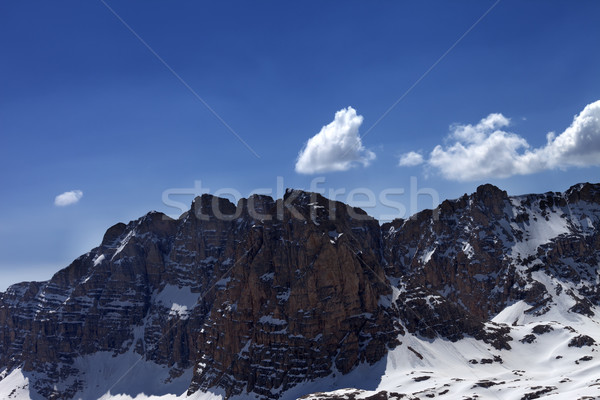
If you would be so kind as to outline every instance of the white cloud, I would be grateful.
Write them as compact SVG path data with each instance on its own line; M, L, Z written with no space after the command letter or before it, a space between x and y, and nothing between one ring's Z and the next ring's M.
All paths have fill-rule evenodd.
M509 177L515 175L524 175L557 168L564 169L574 166L582 167L591 166L600 166L600 100L586 106L582 112L575 116L570 126L558 136L553 133L548 133L546 145L533 149L523 137L502 129L510 125L510 120L501 114L491 114L475 125L452 125L448 146L437 145L432 151L426 165L439 171L443 177L451 180L464 181Z
M323 127L316 135L309 139L305 146L299 153L295 167L296 172L304 174L311 174L347 170L358 164L366 166L376 157L374 153L364 148L359 133L359 128L363 121L363 117L357 114L355 109L349 107L336 112L334 121Z
M423 156L419 153L412 151L401 155L399 161L399 166L408 166L406 167L421 165L424 161Z
M84 193L80 190L71 190L73 191L68 191L56 196L54 202L55 206L66 206L74 204L78 202L82 197Z

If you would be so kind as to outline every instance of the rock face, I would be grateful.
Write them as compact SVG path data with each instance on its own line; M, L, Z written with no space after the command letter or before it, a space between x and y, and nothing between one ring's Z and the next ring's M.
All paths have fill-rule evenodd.
M0 379L17 367L30 374L30 389L45 398L68 399L84 394L90 378L82 374L81 357L107 353L114 357L130 354L168 369L169 380L188 379L188 394L220 389L227 398L242 394L274 399L301 383L336 374L346 374L362 363L375 364L410 333L425 338L444 337L453 341L466 337L475 337L499 349L510 349L510 327L489 321L509 305L520 300L528 304L527 314L543 315L556 303L569 304L569 312L590 316L600 301L597 267L600 255L600 185L580 184L562 193L511 197L491 184L479 187L476 193L443 203L435 210L425 210L407 220L397 220L382 226L363 211L315 194L291 190L280 200L255 195L236 204L207 194L195 199L189 211L176 220L155 211L129 224L117 224L107 231L100 246L83 255L48 281L20 283L0 294L0 372ZM106 382L100 393L110 391L117 382Z
M600 213L600 185L583 184L571 187L566 193L550 193L509 198L506 193L491 185L480 186L472 196L466 195L455 201L445 201L435 211L418 213L413 219L383 225L388 276L401 277L412 290L404 292L404 301L423 301L425 295L442 304L448 302L470 315L481 320L488 320L501 311L512 301L525 300L530 306L529 313L544 314L556 300L552 294L559 295L564 289L574 303L572 311L590 315L592 304L599 304L598 265L600 258L598 220ZM549 279L537 279L541 272ZM421 334L427 334L425 330L419 327ZM417 287L422 293L414 292Z

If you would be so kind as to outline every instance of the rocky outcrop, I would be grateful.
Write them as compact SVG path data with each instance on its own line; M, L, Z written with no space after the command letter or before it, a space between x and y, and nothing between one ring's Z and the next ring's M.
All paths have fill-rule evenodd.
M251 219L247 204L252 198L240 204L245 234L244 252L233 257L223 256L233 264L214 294L213 308L203 327L199 342L200 365L206 365L195 370L194 383L189 391L205 389L219 385L226 387L228 394L238 394L245 390L269 397L275 391L288 389L300 382L329 375L335 369L345 374L361 362L374 363L384 355L388 346L393 346L396 338L391 311L378 306L379 297L391 294L377 252L381 245L378 223L370 218L360 222L347 214L345 205L338 203L330 204L324 197L289 191L284 198L276 202L261 198L263 221ZM298 196L289 207L281 207L293 196ZM283 208L283 214L278 217L277 210Z
M167 366L173 379L192 370L188 393L222 388L227 397L247 393L264 398L276 398L299 383L335 374L346 374L362 363L374 364L409 333L428 338L444 337L453 341L469 336L486 342L499 349L511 348L510 326L489 323L490 319L517 300L525 302L531 315L544 315L555 303L569 304L570 312L589 316L600 302L597 267L600 254L600 185L582 184L563 192L513 197L491 185L480 186L476 193L443 203L435 210L425 210L406 220L397 220L382 226L363 211L315 194L289 189L281 200L259 195L235 203L206 194L195 199L189 211L176 220L155 211L129 224L117 224L108 229L99 247L80 257L48 281L16 284L0 295L0 371L20 368L33 374L32 387L44 398L69 399L87 385L77 366L78 357L105 352L115 355L134 353L144 360Z

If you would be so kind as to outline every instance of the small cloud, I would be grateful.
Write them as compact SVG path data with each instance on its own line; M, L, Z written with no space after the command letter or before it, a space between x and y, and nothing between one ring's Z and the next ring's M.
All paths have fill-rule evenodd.
M551 132L546 135L546 145L532 149L526 139L505 129L510 124L510 120L501 114L491 114L474 125L455 124L450 127L451 132L448 138L449 144L445 146L437 145L430 154L429 159L424 161L427 166L438 170L442 176L449 180L464 181L480 180L492 178L506 178L511 176L532 174L540 171L576 167L600 166L600 100L586 106L581 113L575 116L570 126L559 135ZM403 164L401 159L400 166L406 166L410 164Z
M71 205L77 203L82 197L84 193L80 190L71 190L73 191L68 191L56 196L54 202L55 206L61 206L59 207Z
M376 156L372 151L365 149L359 135L359 128L363 121L363 117L357 114L355 109L349 107L336 112L334 121L323 127L316 135L309 139L304 147L299 153L295 167L296 172L304 174L311 174L336 171L345 171L359 164L367 167Z
M401 155L399 161L399 166L404 166L408 167L415 166L422 164L424 161L423 156L419 153L412 151Z

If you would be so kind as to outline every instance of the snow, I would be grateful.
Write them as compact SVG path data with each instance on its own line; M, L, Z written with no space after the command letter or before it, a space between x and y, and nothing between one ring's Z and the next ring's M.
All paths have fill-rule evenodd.
M391 286L392 292L392 294L387 296L381 295L379 301L378 300L378 305L388 308L395 304L401 293L401 290L399 289L394 285Z
M238 355L241 356L245 353L248 353L250 348L251 342L251 340L248 340L245 344L243 348L238 352Z
M15 369L0 381L0 398L5 399L35 399L36 397L41 400L41 396L30 396L29 382L29 378L25 376L21 369Z
M490 327L501 325L510 328L511 350L497 350L485 343L468 337L453 343L444 339L428 340L409 335L397 337L401 344L373 366L361 365L346 376L331 375L326 378L297 387L283 395L281 399L292 399L296 395L327 391L342 396L353 393L357 399L371 396L380 391L397 392L420 398L458 399L462 398L503 399L520 399L528 394L547 387L556 387L542 397L553 399L600 398L600 362L599 347L569 347L570 340L581 334L590 335L600 344L600 323L596 317L590 318L567 311L575 301L563 290L559 295L553 289L557 282L541 270L531 274L533 279L545 285L553 297L551 310L541 315L525 313L532 306L524 301L514 302L493 318ZM532 329L539 324L547 324L553 329L549 332L535 335L535 340L531 343L520 341L532 333ZM487 388L476 385L484 381L491 381L494 385ZM380 299L380 303L391 304L389 298ZM415 377L430 377L416 382ZM600 315L600 310L594 308L595 315ZM591 360L585 362L585 356L592 356ZM492 361L499 356L502 362ZM485 358L491 363L481 363Z
M291 293L291 289L287 289L285 292L281 293L276 296L279 301L282 302L288 301Z
M356 388L364 390L359 398L364 398L383 390L427 398L454 399L479 397L485 399L522 399L527 393L536 392L535 387L553 386L557 388L548 393L545 398L569 400L589 396L596 399L600 392L599 387L593 385L600 377L600 359L596 356L590 361L574 362L591 353L589 349L568 348L568 343L573 334L563 328L537 336L537 341L532 344L517 341L532 330L530 325L516 328L515 340L511 343L513 350L490 350L488 345L470 338L453 343L446 340L438 339L431 342L410 336L398 337L403 343L373 366L361 366L347 375L339 377L331 375L313 386L314 391L321 391L328 387L337 394L351 393L357 390L344 388ZM488 388L476 386L481 381L490 381L497 384ZM494 356L499 356L503 362L480 363L483 358L493 360ZM416 377L430 377L416 382ZM469 360L475 360L478 364L471 364ZM287 393L282 398L289 399ZM421 360L415 352L421 355Z
M516 322L518 324L522 324L525 316L524 311L532 307L524 301L522 300L507 307L493 318L492 322L504 324L511 325Z
M221 279L215 283L215 286L227 286L227 284L231 281L231 277L226 277Z
M184 305L176 304L178 303L173 303L170 310L169 315L172 316L178 316L183 319L187 319L189 316L188 307Z
M197 393L188 397L187 392L193 373L192 368L183 371L179 377L171 378L169 368L144 359L139 355L131 351L115 357L111 352L100 352L75 359L73 366L81 371L79 378L86 380L87 386L75 395L74 399L129 400L145 400L149 399L160 400L178 400L182 399L205 400L223 399L222 393ZM0 398L22 400L28 399L39 400L44 398L29 388L30 372L24 372L20 369L16 369L0 382Z
M117 255L122 251L123 251L126 246L131 238L135 236L136 233L135 230L130 230L127 234L125 238L120 242L118 247L117 249L111 258L111 261L114 260Z
M540 210L534 207L525 209L521 206L523 199L515 198L512 204L516 206L512 209L511 214L515 215L519 214L519 209L524 210L529 216L529 221L525 223L523 227L519 226L516 222L511 222L510 227L516 231L525 231L525 236L523 240L514 244L510 254L514 257L519 256L523 258L537 254L537 251L540 246L548 243L553 239L561 235L570 233L569 220L563 217L563 210L559 209L552 209L544 215Z
M271 316L262 316L259 320L258 322L263 324L280 325L286 325L287 323L287 321L275 318L274 318Z
M262 281L266 282L267 281L272 281L274 279L274 275L276 275L272 272L268 273L266 273L262 275L259 279Z
M430 261L430 260L436 249L437 248L433 248L426 251L424 253L420 258L421 263L424 264L425 264Z
M200 293L193 293L189 287L185 287L181 288L174 285L166 285L160 292L155 295L155 302L161 304L170 310L169 315L173 316L177 316L183 319L188 319L190 310L195 307L201 295Z
M94 267L95 267L101 264L105 259L105 255L103 254L95 258L93 262Z
M471 244L467 242L464 242L462 248L463 253L465 253L469 259L473 258L474 254L474 250Z

